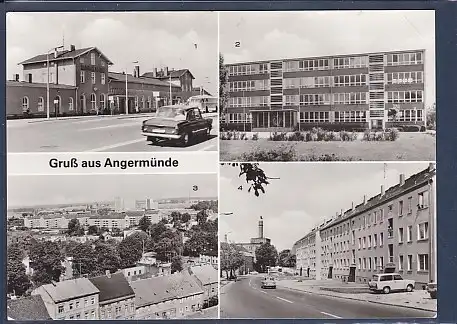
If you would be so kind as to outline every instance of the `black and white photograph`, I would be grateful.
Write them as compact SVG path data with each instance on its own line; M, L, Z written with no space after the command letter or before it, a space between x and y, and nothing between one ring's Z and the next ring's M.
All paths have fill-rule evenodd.
M7 292L7 315L9 320L25 321L58 320L134 320L218 318L218 185L217 174L152 175L8 176L7 247Z
M437 300L436 168L433 163L228 163L220 166L220 231L220 318L311 318L331 320L340 319L427 318L436 316Z
M7 152L145 152L168 151L217 151L218 117L218 21L217 12L8 12L6 19L6 92Z
M434 161L436 144L435 65L435 10L367 10L362 11L226 12L220 12L220 59L220 160L225 161Z

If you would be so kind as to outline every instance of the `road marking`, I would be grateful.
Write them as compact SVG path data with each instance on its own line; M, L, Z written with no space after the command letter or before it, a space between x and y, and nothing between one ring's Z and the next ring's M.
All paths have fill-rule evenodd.
M265 291L259 290L261 293L267 294Z
M105 151L110 149L117 148L123 146L134 144L141 142L145 142L145 140L143 137L142 139L138 139L130 141L118 143L111 145L105 146L90 150L84 151L87 152L98 152Z
M251 280L249 280L249 286L251 286Z
M340 319L343 318L329 313L323 312L320 313L334 318Z
M109 128L113 128L128 127L141 125L141 123L137 122L133 122L129 123L117 124L114 125L102 126L90 128L80 129L77 131L83 131L96 130L100 130Z
M276 296L276 298L289 303L293 303L293 302L283 298Z
M205 151L207 150L215 147L215 144L211 144L211 145L206 146L200 149L197 150L199 151Z

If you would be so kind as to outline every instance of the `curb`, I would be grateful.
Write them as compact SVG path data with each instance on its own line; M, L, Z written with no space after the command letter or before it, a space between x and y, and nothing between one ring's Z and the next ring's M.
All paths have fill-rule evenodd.
M336 298L352 300L366 302L377 304L381 304L383 305L399 307L412 309L430 312L433 313L437 313L437 311L436 310L432 310L425 308L414 306L413 307L409 306L402 305L384 302L375 301L362 299L355 298L344 296L338 296L330 294L312 291L303 290L295 288L286 287L284 286L280 286L280 287L309 294L314 294L324 296L332 297Z

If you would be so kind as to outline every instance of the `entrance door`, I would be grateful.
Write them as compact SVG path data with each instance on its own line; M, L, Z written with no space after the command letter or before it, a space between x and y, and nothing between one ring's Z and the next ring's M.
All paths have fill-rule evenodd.
M310 269L308 266L307 271L307 277L311 276L310 275Z
M301 266L300 271L300 278L302 275L303 270Z
M376 130L382 129L382 119L372 119L371 122L371 129Z
M333 277L333 266L330 266L329 268L328 275L328 279L332 279Z
M350 270L348 278L348 282L355 282L355 278L356 268L355 266L352 266L351 265Z
M86 111L86 99L84 94L83 93L80 97L80 111L81 113L85 113Z

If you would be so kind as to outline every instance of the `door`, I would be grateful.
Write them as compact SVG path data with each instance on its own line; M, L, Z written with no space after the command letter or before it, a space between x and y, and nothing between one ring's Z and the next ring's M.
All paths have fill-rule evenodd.
M303 269L301 266L300 271L300 278L303 274L301 273L303 273Z
M382 129L382 120L378 119L375 119L371 120L371 127L372 129L377 130Z
M406 289L405 284L405 282L401 276L402 275L395 274L397 275L393 275L393 285L392 289L397 290L402 290Z
M328 275L328 279L332 279L333 277L333 266L330 266L329 268Z
M310 269L308 266L307 271L307 277L311 276L310 275Z
M355 282L355 276L356 268L355 266L351 266L350 269L348 278L348 282Z

